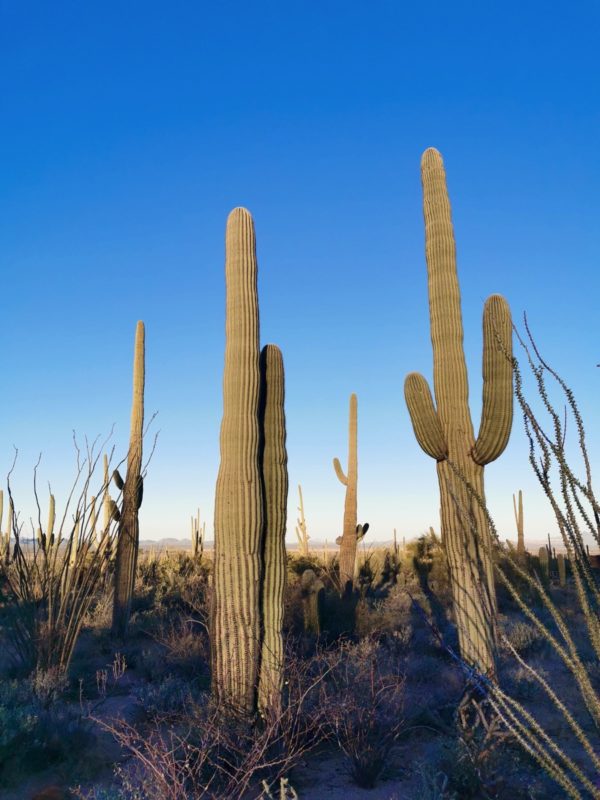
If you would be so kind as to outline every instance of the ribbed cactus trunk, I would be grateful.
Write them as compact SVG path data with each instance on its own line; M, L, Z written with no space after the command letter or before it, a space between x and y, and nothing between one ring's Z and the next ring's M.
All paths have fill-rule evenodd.
M130 434L126 476L122 491L122 506L119 521L116 554L112 630L113 636L124 637L128 626L134 587L139 543L139 528L138 513L142 498L142 479L141 475L144 413L145 355L145 332L144 323L139 321L136 328L133 375L133 395Z
M517 556L522 563L526 557L526 552L524 538L524 524L523 505L522 490L519 490L518 495L518 506L514 494L513 497L513 505L517 530Z
M264 486L264 512L263 567L261 600L263 637L262 641L258 695L259 708L264 712L276 712L280 709L283 678L284 644L282 632L287 565L285 543L288 485L285 417L284 404L284 369L281 351L277 346L269 344L263 348L260 359L261 391L259 418L261 437L259 460Z
M467 372L463 349L463 333L454 238L443 163L440 154L429 148L422 158L422 173L431 332L434 360L434 388L437 410L425 378L416 372L408 375L405 384L405 396L418 443L427 453L436 459L441 501L441 533L450 568L454 610L458 629L461 654L464 660L489 674L495 674L495 622L496 602L490 533L484 513L473 497L473 493L484 502L483 466L497 458L507 445L512 422L512 365L508 356L512 355L512 333L510 313L506 300L494 294L484 303L483 408L479 434L475 440L469 409ZM468 491L465 480L473 492Z
M343 532L340 543L339 563L340 577L340 583L342 594L352 590L354 581L357 547L357 397L354 393L350 395L349 410L349 446L347 475L343 471L339 461L336 457L333 462L336 474L341 483L346 486L343 525Z
M254 224L250 215L244 208L237 208L229 215L226 232L226 339L223 390L223 414L220 437L221 461L216 485L214 529L215 537L211 646L213 690L218 701L244 714L252 714L256 706L256 695L261 648L261 615L260 604L261 556L263 524L263 491L259 463L259 318Z

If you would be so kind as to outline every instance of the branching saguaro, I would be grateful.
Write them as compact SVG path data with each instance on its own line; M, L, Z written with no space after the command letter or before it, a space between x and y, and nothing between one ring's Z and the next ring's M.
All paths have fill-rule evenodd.
M334 458L333 463L336 474L341 483L346 487L342 536L339 542L340 550L339 558L340 584L342 593L352 590L354 578L357 544L357 486L358 470L357 447L357 395L352 392L349 403L349 436L347 473L344 473L338 458Z
M473 503L459 475L463 477L479 497L484 497L483 467L500 456L508 443L512 422L512 325L508 303L499 295L491 295L485 303L483 318L483 407L479 434L475 440L468 402L468 387L454 237L443 161L438 151L430 147L422 157L422 174L431 333L434 361L434 381L435 405L426 379L420 373L410 373L405 380L405 397L416 437L421 448L436 460L441 500L441 532L450 568L454 608L462 658L490 675L495 673L494 621L496 605L490 534L486 518L477 504ZM474 525L462 522L459 507L468 509Z
M259 362L259 320L255 234L252 217L246 209L236 207L228 217L226 232L226 337L223 388L223 414L220 436L220 465L216 484L214 530L215 537L211 645L213 691L218 701L245 714L252 714L255 708L259 665L261 652L260 595L262 534L264 525L262 480L259 465L259 423L258 412L260 381Z
M259 708L264 712L278 712L283 684L284 645L282 632L287 565L285 541L288 485L285 414L284 409L284 369L281 351L276 345L268 344L262 350L260 360L261 386L259 413L261 440L259 460L264 486L264 526L262 596L262 630L263 634L258 692Z
M134 586L139 544L139 529L138 512L142 502L143 480L141 476L144 416L145 350L145 330L143 321L138 321L136 330L133 375L133 394L129 448L128 452L126 477L124 482L117 469L113 474L115 482L122 493L122 505L120 513L113 507L113 516L118 517L118 534L116 554L112 628L113 635L121 638L125 636L129 620Z

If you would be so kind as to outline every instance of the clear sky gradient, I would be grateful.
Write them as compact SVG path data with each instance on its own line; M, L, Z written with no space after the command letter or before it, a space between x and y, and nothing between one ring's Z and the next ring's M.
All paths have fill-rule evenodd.
M409 370L432 375L419 161L424 148L435 145L445 159L455 225L473 420L478 428L481 404L481 316L484 299L493 291L505 295L518 322L525 310L543 353L573 387L587 423L593 468L600 453L599 390L600 136L600 12L597 2L574 2L559 11L547 3L259 2L23 2L0 2L0 258L2 281L2 400L0 406L0 474L7 474L16 444L20 453L13 483L19 507L29 516L32 466L41 450L40 482L51 481L60 505L74 465L71 434L104 435L115 422L114 442L121 456L127 449L135 321L145 320L147 348L146 413L158 411L159 440L147 480L141 519L141 537L188 536L190 515L198 505L211 535L218 452L224 343L224 229L228 211L241 204L254 214L258 241L261 341L280 345L286 366L291 539L301 481L310 535L332 541L341 531L344 490L333 472L332 457L346 461L348 397L355 390L359 403L359 520L371 522L370 540L389 540L394 527L408 539L439 523L436 466L417 446L404 403L403 380ZM527 537L540 538L552 529L550 514L529 467L519 414L505 455L485 470L488 503L503 536L514 537L511 494L524 489Z

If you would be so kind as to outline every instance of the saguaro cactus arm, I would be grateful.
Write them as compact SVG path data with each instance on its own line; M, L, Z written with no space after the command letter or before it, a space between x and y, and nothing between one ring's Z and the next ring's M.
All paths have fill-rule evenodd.
M483 404L481 422L477 439L472 451L472 456L475 462L481 465L487 464L499 457L506 447L509 439L512 425L513 409L512 323L510 309L505 299L500 295L490 295L485 304L483 318Z
M406 401L416 438L422 449L429 455L438 461L445 459L448 453L447 442L435 409L429 386L425 378L419 373L413 372L406 376L404 388Z
M337 457L333 459L333 463L334 469L338 478L343 485L348 486L348 477L344 472L341 466L339 459Z

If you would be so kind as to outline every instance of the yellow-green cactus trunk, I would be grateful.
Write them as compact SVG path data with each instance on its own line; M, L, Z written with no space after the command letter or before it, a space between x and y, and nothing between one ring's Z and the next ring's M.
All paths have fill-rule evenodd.
M343 531L340 543L339 564L341 594L352 590L354 582L357 546L357 409L357 397L354 393L350 395L349 410L349 436L348 467L347 474L344 474L338 459L334 459L334 467L337 476L341 483L346 486L343 523Z
M211 646L213 692L219 702L243 714L252 714L255 708L261 645L260 594L263 517L262 482L259 466L259 318L254 224L248 210L237 208L228 217L226 236L226 338L223 389L223 414L220 436L221 458L216 488L214 527L215 538Z
M144 412L145 356L145 332L144 323L139 321L136 328L133 377L133 395L129 446L127 462L127 471L122 493L122 506L119 521L115 567L112 631L114 636L124 637L129 621L134 587L138 553L139 537L138 511L141 503L142 477L141 478Z
M261 395L259 416L262 438L259 460L264 484L264 527L262 593L262 640L258 700L259 708L264 713L276 713L280 707L283 684L283 672L284 650L282 633L287 564L285 543L288 485L285 417L284 406L284 370L281 352L276 345L266 345L261 352L260 364L261 380Z
M512 422L512 329L509 307L501 296L493 295L485 302L483 322L483 408L479 434L475 440L468 402L468 380L463 348L463 334L454 237L443 162L437 150L428 149L422 158L422 174L431 333L433 349L435 406L425 378L417 373L408 374L405 384L405 395L416 437L423 450L436 459L440 490L442 539L448 558L461 655L465 661L492 675L495 671L495 623L496 603L490 533L484 514L475 497L484 503L483 466L498 457L506 447Z

